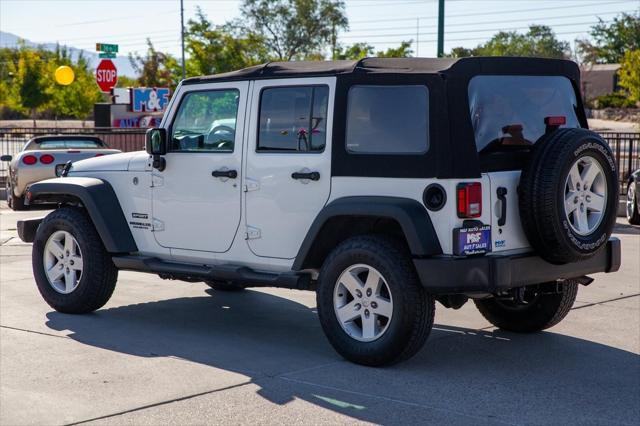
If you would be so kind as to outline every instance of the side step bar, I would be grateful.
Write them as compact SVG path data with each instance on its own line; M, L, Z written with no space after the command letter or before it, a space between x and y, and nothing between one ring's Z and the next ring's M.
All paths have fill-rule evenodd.
M196 281L211 280L236 283L248 287L274 287L307 290L313 289L310 274L289 272L279 274L275 273L259 272L247 267L228 265L200 265L166 261L153 257L122 255L111 258L118 269L160 274L163 278L177 279L189 281Z

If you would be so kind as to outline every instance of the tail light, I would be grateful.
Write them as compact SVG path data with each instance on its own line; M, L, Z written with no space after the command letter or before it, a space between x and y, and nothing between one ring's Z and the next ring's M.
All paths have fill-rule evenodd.
M457 185L457 213L459 218L476 218L481 216L482 212L482 190L481 183L477 182L468 182L466 183L461 183Z
M54 156L53 156L49 154L45 154L39 157L41 158L39 159L42 164L49 164L53 163L55 159Z
M105 155L102 153L98 153L94 156L97 157L99 157Z
M37 157L33 155L27 155L22 158L22 162L26 165L32 165L37 163Z
M550 126L556 126L565 125L566 123L566 116L548 116L544 118L544 121L545 125Z

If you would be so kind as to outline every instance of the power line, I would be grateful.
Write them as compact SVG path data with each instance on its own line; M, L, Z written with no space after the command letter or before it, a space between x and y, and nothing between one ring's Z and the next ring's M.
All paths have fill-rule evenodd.
M538 19L544 19L544 21L562 19L567 19L581 17L591 17L595 15L592 13L588 13L586 14L560 16L556 16L540 18L533 18L511 19L510 18L509 23L518 22L529 22ZM366 30L366 31L373 30L392 30L407 29L407 25L400 27L369 27L363 28L351 29L347 32L349 33ZM596 16L610 15L614 15L622 13L631 13L636 11L634 10L626 10L622 11L615 11L598 14ZM474 22L473 25L479 25L500 24L505 23L503 19L498 21L494 21ZM469 23L457 23L452 24L448 24L446 28L453 27L458 27L462 26L469 27ZM436 28L438 25L427 25L423 26L421 23L421 28ZM413 19L418 19L422 20L424 18L410 18Z
M497 11L493 11L473 13L457 14L446 15L447 19L458 17L494 15L508 14L540 11L566 9L573 6L578 7L588 7L592 5L577 4L575 5L569 5L549 7L543 7L531 9L507 10L503 8ZM404 18L391 18L371 20L366 20L352 21L349 23L364 23L387 22L415 20L416 18L425 19L435 19L437 18L436 14L428 16L416 16ZM619 1L604 2L592 6L600 6L625 3L631 3L632 0Z
M468 30L448 31L447 34L464 33L486 32L491 31L495 32L502 31L509 31L526 29L530 26L519 26L517 27L500 28L499 30L494 29ZM349 35L341 36L341 38L362 38L360 37L373 38L389 37L400 36L411 36L417 33L395 33L393 34L376 34L354 35ZM587 22L556 24L553 27L586 25L593 25L599 23L600 21L590 21ZM438 32L422 32L418 35L436 35ZM613 20L602 21L604 23L611 23Z

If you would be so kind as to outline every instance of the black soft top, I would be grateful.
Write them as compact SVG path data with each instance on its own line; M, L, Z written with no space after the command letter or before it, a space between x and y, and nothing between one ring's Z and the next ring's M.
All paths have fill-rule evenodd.
M330 76L357 74L437 74L467 78L480 74L504 74L563 75L575 80L579 77L579 68L574 62L566 60L537 58L505 57L471 57L467 58L366 58L359 60L271 62L231 72L199 77L190 78L183 81L185 85L210 82L297 77Z

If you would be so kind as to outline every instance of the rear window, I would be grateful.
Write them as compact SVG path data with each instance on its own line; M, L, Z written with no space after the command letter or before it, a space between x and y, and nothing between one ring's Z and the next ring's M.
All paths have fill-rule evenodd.
M347 112L346 141L346 148L349 153L364 154L421 154L427 152L429 145L429 115L428 90L426 86L419 85L409 86L392 86L356 85L349 90Z
M31 148L48 149L81 149L102 148L105 146L98 141L89 139L85 140L80 139L74 140L70 140L57 139L53 140L46 140L42 141Z
M468 89L470 113L478 152L491 152L525 148L534 144L537 139L545 133L544 117L555 116L564 116L567 122L563 127L580 127L576 112L577 104L574 88L568 78L560 76L505 76L484 75L471 78Z

